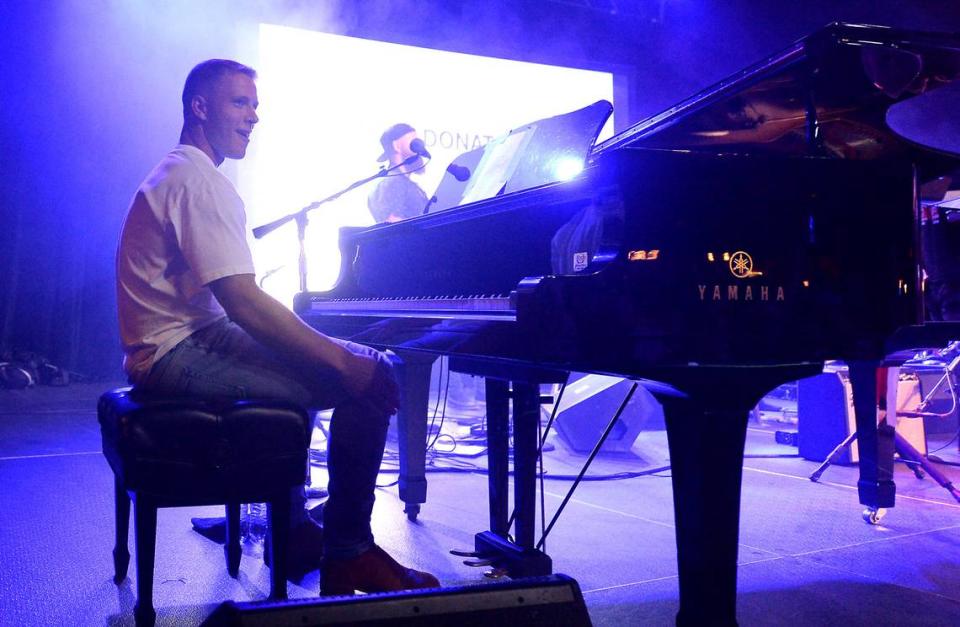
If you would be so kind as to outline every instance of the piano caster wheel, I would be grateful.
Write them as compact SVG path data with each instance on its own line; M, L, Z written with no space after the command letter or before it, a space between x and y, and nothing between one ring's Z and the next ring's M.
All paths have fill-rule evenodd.
M887 511L885 508L879 508L867 507L862 513L863 520L871 525L876 525L880 524L881 519L886 515Z
M409 521L416 521L421 507L417 504L406 504L404 511Z

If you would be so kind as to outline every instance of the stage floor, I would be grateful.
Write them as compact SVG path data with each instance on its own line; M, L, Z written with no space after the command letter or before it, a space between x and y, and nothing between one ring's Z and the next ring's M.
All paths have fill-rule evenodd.
M753 424L747 438L747 455L788 455L750 458L745 462L741 519L738 612L740 625L960 625L960 505L932 479L919 480L902 464L897 465L897 504L876 527L864 523L856 497L856 467L831 467L817 484L807 478L818 464L795 457L796 449L775 444L771 429ZM112 581L113 509L112 474L101 453L95 407L97 398L109 383L0 392L0 618L0 625L131 625L135 588L133 575L117 587ZM556 570L577 579L595 625L673 625L678 593L669 471L641 477L583 483L545 543ZM486 583L483 569L466 567L449 550L472 548L474 533L487 527L486 480L480 446L468 441L469 427L447 419L436 443L437 450L456 453L431 456L428 499L415 523L408 520L397 496L395 465L388 454L375 507L374 526L378 542L402 562L435 573L445 586ZM246 547L238 579L228 577L221 547L190 530L190 517L220 515L221 507L159 510L154 600L160 625L198 625L222 600L261 600L269 593L269 572L251 546ZM589 474L608 476L662 466L667 463L664 431L643 430L627 458L598 458ZM575 474L585 458L572 454L562 442L551 437L553 449L545 454L545 501L548 521L571 483L561 476ZM315 571L289 587L290 598L311 598L318 593L318 577ZM958 461L956 441L942 436L929 444L945 461ZM325 471L318 465L313 471L314 485L324 485ZM960 482L960 468L940 465L945 474Z

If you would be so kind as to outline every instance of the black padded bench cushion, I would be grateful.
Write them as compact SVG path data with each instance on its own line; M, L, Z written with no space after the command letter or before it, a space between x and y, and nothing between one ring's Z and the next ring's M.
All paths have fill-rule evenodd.
M186 398L168 398L125 388L107 392L100 397L98 408L104 454L117 477L127 489L149 494L160 500L168 494L183 505L220 503L233 499L242 491L245 496L244 502L251 502L251 494L264 501L281 486L295 487L304 483L311 423L305 410L293 404L270 400L251 400L212 402Z

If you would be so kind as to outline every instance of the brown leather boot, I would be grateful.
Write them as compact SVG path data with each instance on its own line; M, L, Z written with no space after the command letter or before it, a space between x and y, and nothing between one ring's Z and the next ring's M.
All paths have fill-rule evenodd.
M356 557L342 560L324 559L321 565L321 595L352 595L357 591L368 593L439 587L439 582L434 575L402 566L381 548L375 544L371 549Z

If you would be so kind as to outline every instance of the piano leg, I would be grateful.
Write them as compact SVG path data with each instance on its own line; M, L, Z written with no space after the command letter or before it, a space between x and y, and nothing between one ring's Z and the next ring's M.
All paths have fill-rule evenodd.
M538 447L539 401L539 383L514 381L486 378L486 391L490 530L475 535L475 552L512 578L549 575L552 571L552 561L549 556L535 548L536 490L536 464ZM509 539L510 520L509 513L509 424L511 398L513 402L514 470L514 493L516 537L512 543Z
M515 522L515 542L523 549L534 549L535 545L536 495L537 493L537 452L539 444L538 429L540 417L540 396L538 384L522 383L514 382L512 398L513 403L514 475L514 502L516 511Z
M736 578L742 465L748 410L709 411L693 399L663 399L670 457L676 529L680 599L677 625L736 625Z
M852 390L860 460L859 464L860 476L858 487L860 503L873 510L893 507L895 500L895 485L893 479L895 440L894 428L884 419L878 423L877 408L879 400L885 412L886 396L886 368L879 369L876 362L854 361L848 363L850 381Z
M509 483L509 383L506 381L486 378L487 441L488 447L488 478L490 531L506 540L509 533L509 499L508 495Z
M405 504L405 513L410 520L415 520L419 514L420 505L426 502L427 484L425 472L426 436L431 368L436 356L413 352L400 352L394 362L395 372L401 391L401 402L397 415L397 429L399 456L399 496Z

